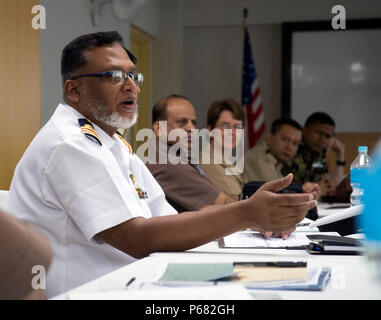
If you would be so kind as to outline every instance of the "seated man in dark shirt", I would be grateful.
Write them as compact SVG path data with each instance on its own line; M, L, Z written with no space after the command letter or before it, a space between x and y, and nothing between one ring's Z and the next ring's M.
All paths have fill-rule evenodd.
M165 148L165 153L168 157L166 163L161 163L158 161L154 164L148 162L147 166L164 191L168 202L180 212L194 210L198 210L204 207L215 204L223 204L233 202L234 200L221 191L212 183L207 178L199 165L191 162L191 143L192 139L191 130L196 128L197 120L194 108L191 102L185 97L177 95L173 95L160 99L153 108L152 113L153 128L159 142L160 138L163 143L158 143L157 152L157 160L159 160L159 151ZM187 151L187 157L179 163L175 164L172 160L177 158L179 154L172 152L170 147L179 142L182 139L182 144ZM188 135L181 138L179 137L175 140L170 140L170 132L175 129L182 129ZM166 121L166 129L160 130L159 121Z

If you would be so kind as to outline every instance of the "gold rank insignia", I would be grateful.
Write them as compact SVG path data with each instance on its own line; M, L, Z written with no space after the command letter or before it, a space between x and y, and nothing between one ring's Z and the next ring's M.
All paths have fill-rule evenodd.
M131 145L124 139L122 134L117 130L116 133L117 135L128 149L130 154L134 153L133 152Z
M82 131L85 135L88 138L94 142L98 143L101 147L102 145L101 141L100 141L95 129L90 120L84 118L82 119L78 119L78 122Z

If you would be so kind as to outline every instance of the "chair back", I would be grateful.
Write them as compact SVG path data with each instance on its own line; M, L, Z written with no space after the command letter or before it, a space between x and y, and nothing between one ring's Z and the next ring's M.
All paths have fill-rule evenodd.
M8 198L9 192L8 190L0 190L0 209L5 209L6 203Z

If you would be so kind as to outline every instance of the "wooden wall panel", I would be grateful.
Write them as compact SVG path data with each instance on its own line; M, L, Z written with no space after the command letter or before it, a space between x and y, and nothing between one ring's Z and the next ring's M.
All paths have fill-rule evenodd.
M16 166L23 153L41 126L41 105L40 48L40 31L32 28L31 21L34 16L31 12L33 6L40 2L33 0L0 0L0 116L0 189L8 189Z
M371 153L376 144L381 138L381 133L361 133L355 132L357 133L337 133L336 136L345 146L345 158L346 160L345 173L349 174L351 162L354 160L358 153L357 146L368 146L369 154ZM329 168L333 168L336 164L336 160L334 156L331 152L328 152L327 157Z
M136 141L136 135L139 130L145 128L151 128L151 109L152 111L151 102L150 81L151 67L151 37L134 25L130 25L130 48L132 52L136 57L138 61L137 64L137 70L144 74L144 80L139 97L139 114L137 124L128 130L128 140L135 152L143 142Z

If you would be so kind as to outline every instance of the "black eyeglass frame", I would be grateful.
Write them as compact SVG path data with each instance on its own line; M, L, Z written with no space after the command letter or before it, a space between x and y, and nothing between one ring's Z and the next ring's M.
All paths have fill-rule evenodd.
M113 70L111 71L99 72L87 74L83 74L72 77L70 80L75 80L79 78L86 77L98 77L111 76L112 80L117 83L121 81L122 79L126 81L127 77L134 81L135 85L141 86L144 80L144 75L141 73L136 73L126 72L119 70ZM115 73L118 73L122 75L122 77L116 76ZM117 81L116 81L113 79L117 79Z

